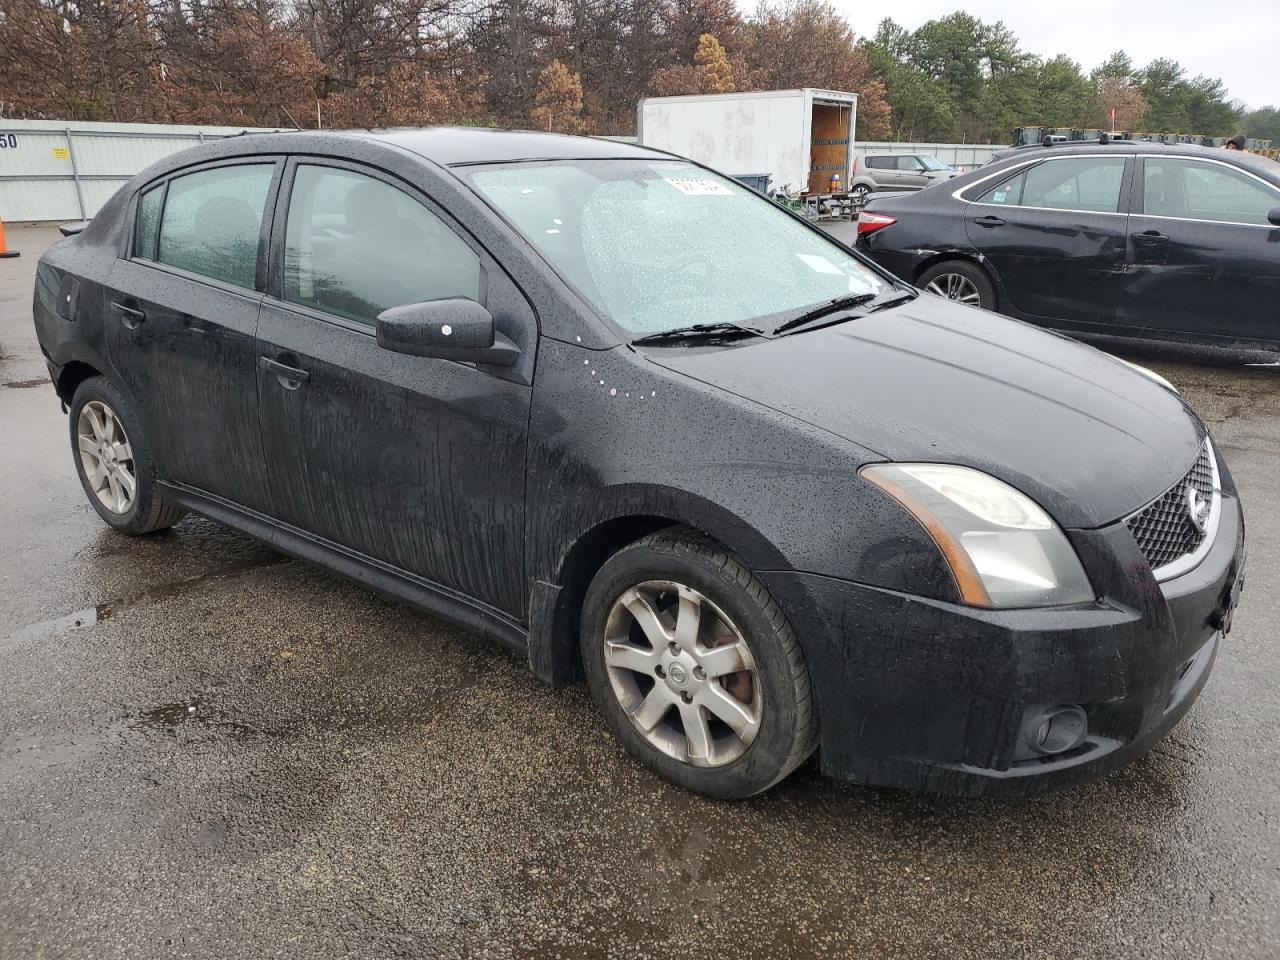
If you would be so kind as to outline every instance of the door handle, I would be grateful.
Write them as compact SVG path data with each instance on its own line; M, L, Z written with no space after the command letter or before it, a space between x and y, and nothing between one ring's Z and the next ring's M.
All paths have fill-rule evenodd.
M280 362L265 356L260 356L259 362L263 369L275 374L278 380L286 389L295 390L299 388L310 379L310 373L306 371Z
M987 228L996 227L1004 225L1006 221L1004 219L994 216L982 216L974 219L974 224Z
M137 308L118 301L112 301L111 306L120 316L124 326L129 329L136 329L146 318L145 312Z
M1133 235L1135 242L1152 244L1157 243L1168 242L1170 238L1166 235L1157 232L1158 231L1147 231Z

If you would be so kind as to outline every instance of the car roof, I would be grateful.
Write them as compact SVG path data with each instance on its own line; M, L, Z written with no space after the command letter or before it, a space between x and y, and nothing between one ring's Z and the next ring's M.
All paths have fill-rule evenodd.
M335 131L340 134L394 145L446 166L513 162L533 160L589 159L671 159L670 155L624 141L523 130L440 126L430 127Z
M1280 163L1263 156L1244 152L1193 144L1175 144L1152 141L1116 139L1104 144L1098 141L1067 141L1050 145L1034 144L1008 148L993 155L989 162L993 164L1016 159L1085 155L1097 153L1113 154L1119 151L1139 155L1174 155L1184 157L1202 157L1227 162L1246 169L1280 185Z

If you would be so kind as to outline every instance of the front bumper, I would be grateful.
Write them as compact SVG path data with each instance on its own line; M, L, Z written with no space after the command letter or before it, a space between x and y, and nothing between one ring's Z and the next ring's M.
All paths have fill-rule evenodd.
M821 764L828 775L863 783L949 793L1033 792L1097 777L1141 755L1177 723L1207 681L1242 571L1244 532L1238 497L1224 492L1222 518L1213 548L1196 569L1159 585L1124 525L1069 533L1101 598L1089 606L995 611L970 608L816 575L788 572L761 575L791 617L808 661L821 722ZM1078 705L1088 718L1088 733L1082 746L1051 758L1030 754L1026 746L1026 719L1057 705Z

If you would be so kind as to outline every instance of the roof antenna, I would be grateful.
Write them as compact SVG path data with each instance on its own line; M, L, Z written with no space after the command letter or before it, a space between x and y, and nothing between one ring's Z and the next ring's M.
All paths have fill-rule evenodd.
M303 131L301 127L293 116L282 103L281 109L292 123L294 127L294 129L300 132Z

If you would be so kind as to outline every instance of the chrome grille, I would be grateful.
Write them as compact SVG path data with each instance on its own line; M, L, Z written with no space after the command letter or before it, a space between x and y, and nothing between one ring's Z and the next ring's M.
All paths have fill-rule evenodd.
M1126 525L1158 578L1162 579L1180 573L1194 565L1198 552L1208 547L1214 535L1220 506L1216 464L1210 442L1206 439L1195 462L1185 476L1164 494L1125 520ZM1205 526L1203 530L1194 522L1189 504L1188 488L1194 488L1205 507Z

